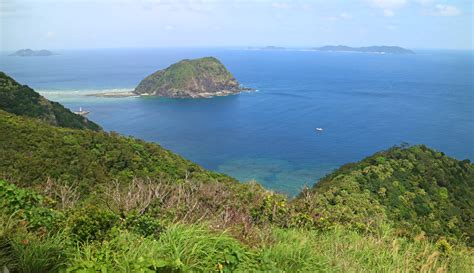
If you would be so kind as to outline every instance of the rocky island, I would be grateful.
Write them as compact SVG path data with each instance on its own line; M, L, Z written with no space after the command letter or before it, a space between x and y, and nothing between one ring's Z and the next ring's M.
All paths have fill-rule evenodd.
M49 56L56 55L56 54L48 50L43 49L41 50L23 49L21 49L9 55L12 56L28 57L37 56L41 56L41 57L45 56Z
M319 51L343 52L355 52L368 53L391 54L413 54L415 53L411 50L396 46L380 46L358 47L351 47L343 45L334 46L333 45L329 45L327 46L319 47L313 49Z
M219 60L213 57L206 57L192 60L187 59L180 61L163 70L160 70L148 76L140 82L133 92L136 95L148 95L172 98L208 98L216 96L223 96L235 94L245 91L250 91L251 89L242 87L238 82Z

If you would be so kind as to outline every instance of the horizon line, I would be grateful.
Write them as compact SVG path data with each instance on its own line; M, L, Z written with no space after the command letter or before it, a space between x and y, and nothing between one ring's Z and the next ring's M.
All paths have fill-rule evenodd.
M6 48L0 48L0 52L16 51L24 49L41 50L106 50L129 49L174 49L172 48L181 49L225 49L246 49L250 48L261 49L267 47L273 46L277 47L281 47L283 49L275 49L274 51L289 49L313 49L321 46L320 45L304 46L293 46L273 45L225 45L213 46L209 45L203 46L175 46L177 45L169 46L135 46L113 47L79 47L77 48L73 47L69 48L59 47L44 47L35 49L30 47ZM326 44L322 46L338 46L342 45L357 48L363 47L378 46L395 46L413 50L447 50L470 51L474 51L474 48L438 48L434 47L430 48L428 47L424 48L414 47L413 48L396 45L375 45L353 46L345 44Z

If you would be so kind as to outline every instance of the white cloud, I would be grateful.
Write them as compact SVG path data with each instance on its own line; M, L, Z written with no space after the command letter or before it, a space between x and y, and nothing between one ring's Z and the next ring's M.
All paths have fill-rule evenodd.
M373 6L382 9L383 13L384 16L389 17L393 17L395 14L395 10L399 9L403 7L407 4L408 0L369 0L369 3Z
M166 31L170 31L174 30L174 26L170 25L166 25L165 28Z
M394 11L389 9L385 9L384 11L383 9L383 13L385 17L393 17L395 15Z
M303 10L306 11L311 11L313 9L312 5L308 4L303 4L302 7Z
M439 16L456 16L461 14L461 11L456 7L451 5L437 4L436 6L435 4L434 10L432 13L432 15Z
M340 18L344 20L347 20L352 19L352 16L349 14L345 12L344 12L340 14L339 17Z
M287 3L281 2L274 2L270 5L274 8L277 9L287 9L291 8L291 5Z
M344 12L340 13L340 14L336 16L332 16L326 17L324 18L330 21L348 20L351 20L353 18L350 14L346 12Z
M51 39L55 37L55 33L53 31L49 31L45 33L45 37L48 39Z
M401 8L407 4L407 0L369 0L369 1L372 5L380 8L385 10L389 10Z

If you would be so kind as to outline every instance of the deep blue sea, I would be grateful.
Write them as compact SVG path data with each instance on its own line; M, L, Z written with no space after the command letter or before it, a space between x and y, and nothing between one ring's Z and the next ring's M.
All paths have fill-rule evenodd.
M474 159L474 51L436 51L418 50L416 55L403 55L321 52L294 50L190 49L118 49L57 51L59 55L48 57L9 57L1 53L0 69L22 83L30 86L48 98L57 101L74 110L80 107L91 111L90 118L109 130L155 142L207 168L225 173L244 181L254 179L271 189L295 195L304 185L312 185L320 178L343 164L360 160L377 151L406 142L410 144L426 144L459 159ZM204 56L214 56L220 59L241 83L259 91L232 96L207 99L111 98L88 97L84 95L98 92L132 90L145 76L184 58L196 58ZM315 127L320 127L325 130L317 133Z

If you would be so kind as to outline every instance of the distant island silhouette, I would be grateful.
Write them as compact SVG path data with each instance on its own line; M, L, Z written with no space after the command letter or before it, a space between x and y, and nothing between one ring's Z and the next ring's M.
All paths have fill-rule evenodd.
M48 50L43 49L41 50L23 49L21 49L9 55L12 56L28 57L37 56L41 56L41 57L45 56L49 56L56 55L56 54Z
M379 46L357 47L353 47L342 45L336 45L338 46L330 45L314 48L312 49L320 51L343 52L356 52L369 53L392 54L414 54L416 53L411 50L407 49L397 46Z

